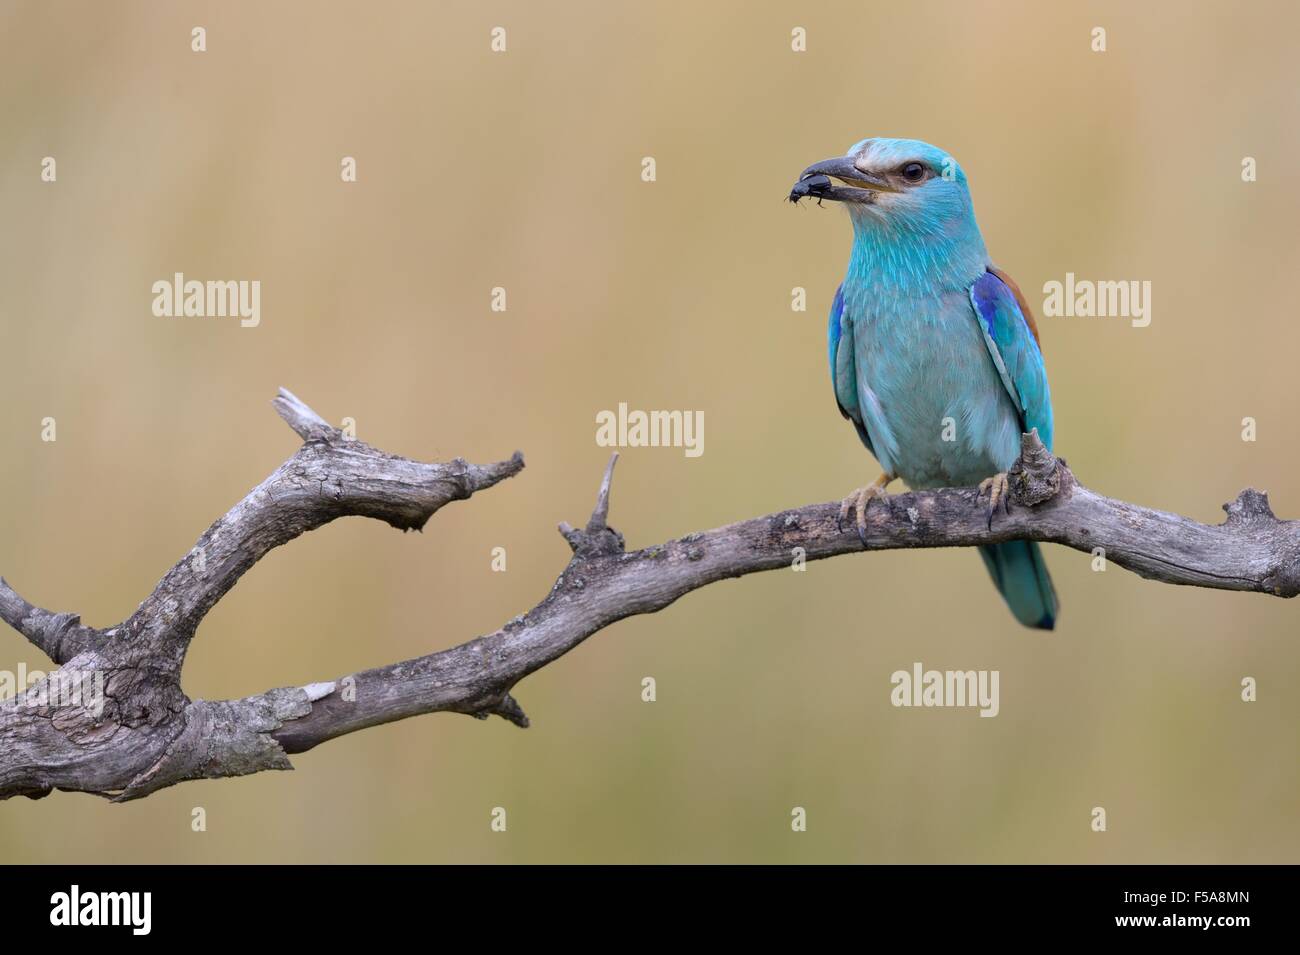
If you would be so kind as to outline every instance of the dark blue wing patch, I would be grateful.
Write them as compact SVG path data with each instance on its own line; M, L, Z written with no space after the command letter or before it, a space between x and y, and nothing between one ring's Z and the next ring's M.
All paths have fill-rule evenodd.
M989 353L1007 391L1020 415L1022 431L1037 429L1041 441L1050 451L1053 439L1053 418L1049 388L1042 356L1030 317L1025 315L1014 291L995 272L987 271L971 286L970 299L984 335Z

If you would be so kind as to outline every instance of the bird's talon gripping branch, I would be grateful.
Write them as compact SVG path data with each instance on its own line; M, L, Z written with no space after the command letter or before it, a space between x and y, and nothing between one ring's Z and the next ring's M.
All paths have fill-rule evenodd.
M979 482L978 491L978 497L982 498L987 493L989 497L989 503L987 509L987 528L991 530L992 519L1000 500L1002 503L1004 512L1009 513L1009 504L1010 498L1008 476L1006 472L1001 472Z
M894 475L883 473L868 485L854 491L842 500L837 521L837 528L842 532L844 523L851 509L855 512L857 532L860 540L865 548L867 543L866 534L866 514L870 501L876 499L884 499L889 496L886 489L889 483L896 479Z

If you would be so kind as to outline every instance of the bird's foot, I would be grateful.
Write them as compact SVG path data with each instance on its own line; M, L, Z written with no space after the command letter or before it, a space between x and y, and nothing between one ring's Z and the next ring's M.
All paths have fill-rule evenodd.
M1008 476L1006 472L1001 472L979 482L977 499L982 497L987 493L989 497L989 501L987 509L987 528L991 529L992 519L1000 500L1002 503L1004 512L1009 512L1009 503L1010 497Z
M866 514L870 501L874 499L883 499L889 496L885 489L889 483L896 479L894 475L882 473L877 479L867 486L857 489L843 499L837 520L838 530L843 531L843 524L852 509L855 513L858 535L864 547L867 543L866 534Z

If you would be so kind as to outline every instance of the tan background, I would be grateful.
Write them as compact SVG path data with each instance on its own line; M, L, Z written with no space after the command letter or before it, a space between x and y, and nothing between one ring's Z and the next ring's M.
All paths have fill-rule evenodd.
M1280 515L1300 516L1300 429L1296 413L1297 13L1293 4L442 3L5 3L0 6L0 447L0 570L28 599L103 626L124 618L202 530L296 447L267 402L282 384L379 447L416 457L494 459L523 448L529 467L518 479L437 515L422 536L353 518L308 535L260 563L204 622L184 675L188 693L213 699L323 679L444 647L494 628L543 597L568 554L553 525L586 518L607 452L594 443L594 413L618 407L704 410L706 454L631 449L620 466L612 517L633 546L844 493L877 471L834 406L825 363L825 314L848 252L843 212L781 203L798 171L870 134L916 136L949 148L968 170L987 244L1037 303L1051 278L1144 279L1154 283L1152 326L1133 330L1125 320L1042 319L1061 452L1095 489L1211 522L1244 485L1267 488ZM1047 548L1064 609L1053 635L1017 629L973 553L896 551L713 585L657 615L620 623L518 687L533 729L439 714L353 735L296 758L297 772L184 785L121 808L75 793L0 804L0 860L17 861L1295 861L1300 847L1296 603L1147 583L1117 568L1093 574L1086 554ZM892 709L888 674L919 660L927 666L1001 670L1002 715ZM194 278L261 279L263 323L152 317L150 284L179 270ZM47 662L7 629L0 637L0 669ZM358 157L360 182L339 182L341 156ZM208 53L189 51L191 26L208 27ZM488 52L494 25L508 27L508 53ZM808 313L790 312L791 287L809 288ZM509 833L489 832L489 811L508 808ZM1257 677L1260 701L1240 703L1239 681ZM508 288L508 313L488 310L494 285ZM490 572L491 547L507 547L508 573ZM1094 25L1108 28L1109 52L1089 51ZM57 157L58 183L38 180L44 155ZM644 155L657 157L658 183L638 179ZM808 808L808 832L789 831L794 805ZM1095 805L1109 810L1109 832L1089 831ZM808 53L790 52L793 26L808 29ZM42 417L57 417L58 442L40 442ZM659 702L639 701L645 675L657 677ZM1259 182L1240 181L1245 155L1258 158ZM1240 440L1242 417L1258 418L1258 442ZM207 809L208 832L190 832L192 807Z

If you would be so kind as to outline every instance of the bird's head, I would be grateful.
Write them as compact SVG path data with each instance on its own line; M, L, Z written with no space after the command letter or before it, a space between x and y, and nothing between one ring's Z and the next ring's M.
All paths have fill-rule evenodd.
M973 222L973 212L965 174L955 160L944 151L923 141L887 138L867 138L853 145L845 155L815 163L803 171L788 196L795 203L804 198L839 201L848 209L857 230L903 230L932 235L935 231L952 233Z

